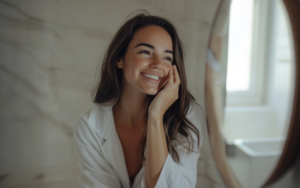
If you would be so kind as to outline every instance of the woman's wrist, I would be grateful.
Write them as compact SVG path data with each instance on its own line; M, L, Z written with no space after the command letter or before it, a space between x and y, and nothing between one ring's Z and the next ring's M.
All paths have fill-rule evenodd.
M149 112L148 115L148 120L151 119L152 120L156 120L160 118L160 116L158 114Z
M156 125L161 124L161 123L163 120L163 116L160 115L156 113L150 113L149 111L148 116L148 123L150 123Z

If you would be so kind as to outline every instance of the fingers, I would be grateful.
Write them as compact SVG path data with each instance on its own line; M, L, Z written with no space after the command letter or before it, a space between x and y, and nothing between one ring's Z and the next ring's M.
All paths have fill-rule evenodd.
M180 79L177 67L178 66L174 65L175 77L175 82L178 83L179 86L180 82L181 84Z
M167 81L168 85L172 86L172 85L176 84L176 85L178 84L179 86L180 82L181 84L179 75L176 65L173 65L171 70L169 72L168 79Z
M173 85L174 84L174 80L173 71L174 73L173 68L175 66L172 66L172 68L169 72L169 81L167 81L171 84L169 85Z

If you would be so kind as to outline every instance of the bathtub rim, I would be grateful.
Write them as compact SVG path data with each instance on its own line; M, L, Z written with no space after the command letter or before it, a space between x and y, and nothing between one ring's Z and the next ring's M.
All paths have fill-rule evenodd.
M273 156L277 156L281 155L284 145L285 139L287 138L283 137L272 137L270 138L260 138L242 139L235 139L234 141L234 145L244 153L249 156L252 157L262 157ZM273 141L282 141L282 149L281 151L265 152L256 152L254 151L244 144L245 143L258 143L267 142L271 142Z

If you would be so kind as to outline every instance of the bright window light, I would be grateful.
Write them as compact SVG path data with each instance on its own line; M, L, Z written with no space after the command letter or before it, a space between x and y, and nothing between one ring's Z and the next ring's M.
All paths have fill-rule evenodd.
M253 0L232 0L230 13L229 30L228 53L227 82L226 87L228 91L247 91L250 86L251 55L252 38L253 16Z

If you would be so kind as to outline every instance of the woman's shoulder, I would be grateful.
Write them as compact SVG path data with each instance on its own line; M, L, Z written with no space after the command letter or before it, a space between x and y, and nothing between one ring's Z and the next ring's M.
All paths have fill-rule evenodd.
M96 132L102 137L104 136L108 126L104 126L108 124L109 124L109 120L112 119L112 112L111 110L112 106L95 103L93 103L90 108L85 111L78 116L76 122L74 129L74 132L80 133L95 132Z
M201 119L202 121L204 118L204 111L202 107L195 101L192 100L191 99L190 104L187 114L187 118L190 119L195 119L195 118L199 120Z
M86 110L77 117L79 118L83 118L87 120L92 120L98 116L112 115L112 112L109 110L113 107L110 105L101 104L97 103L93 103L90 107L90 108Z
M190 104L190 106L187 114L186 117L189 121L191 121L195 127L199 130L201 142L202 144L205 128L205 116L203 108L195 101L191 101Z

